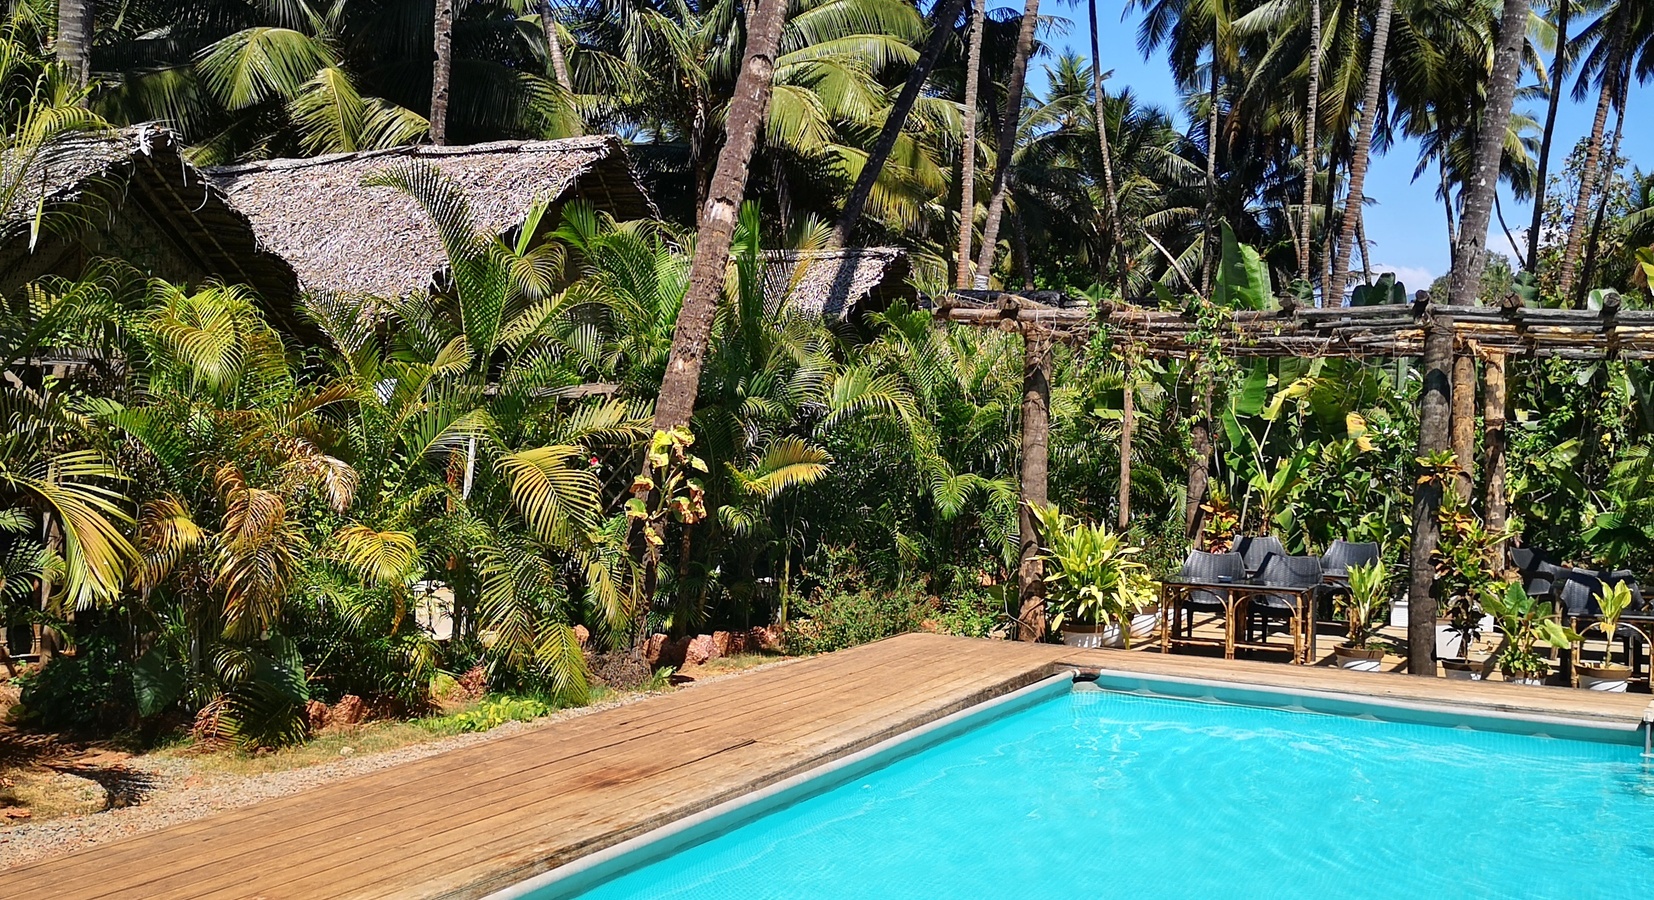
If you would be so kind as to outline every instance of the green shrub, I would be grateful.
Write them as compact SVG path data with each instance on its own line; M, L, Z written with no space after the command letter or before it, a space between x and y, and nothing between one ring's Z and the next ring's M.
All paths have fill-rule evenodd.
M110 641L100 638L89 638L81 640L75 657L61 656L20 677L19 719L34 726L49 730L91 735L105 735L131 727L137 719L131 668Z
M997 627L1007 622L1009 618L1006 607L1006 586L1000 585L987 588L977 588L959 591L945 601L943 607L934 617L944 632L954 635L979 638L986 637Z
M546 716L556 711L557 707L532 697L500 696L491 696L482 700L475 708L451 715L423 720L423 724L430 730L444 734L470 733L487 731L506 723L516 721L529 721Z
M916 630L922 621L931 611L929 606L910 589L882 590L863 589L847 590L836 584L828 584L819 588L808 597L795 600L795 614L801 617L788 623L783 639L787 652L795 654L825 653Z

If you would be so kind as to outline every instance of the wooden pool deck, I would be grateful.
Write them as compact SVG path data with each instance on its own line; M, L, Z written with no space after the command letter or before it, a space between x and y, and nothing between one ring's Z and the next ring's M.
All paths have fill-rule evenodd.
M909 635L681 690L179 825L12 869L3 876L9 896L41 898L181 900L310 900L314 898L476 898L558 865L1070 667L1138 672L1426 701L1533 714L1561 714L1618 722L1639 722L1650 697L1342 672L1322 667L971 640L933 635Z

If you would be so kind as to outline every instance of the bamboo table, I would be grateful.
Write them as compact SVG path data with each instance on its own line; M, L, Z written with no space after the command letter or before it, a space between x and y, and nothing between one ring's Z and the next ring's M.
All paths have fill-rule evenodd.
M1236 620L1248 612L1253 598L1260 595L1283 595L1293 598L1290 623L1293 640L1293 664L1309 664L1315 657L1317 617L1314 593L1325 586L1320 584L1298 587L1262 584L1251 580L1208 582L1175 579L1162 582L1160 611L1161 647L1163 653L1168 653L1176 646L1201 645L1223 647L1225 659L1233 659L1237 648L1279 650L1278 645L1240 640L1236 633ZM1214 595L1224 608L1224 635L1222 639L1194 637L1192 623L1188 635L1173 635L1182 618L1182 613L1195 591Z

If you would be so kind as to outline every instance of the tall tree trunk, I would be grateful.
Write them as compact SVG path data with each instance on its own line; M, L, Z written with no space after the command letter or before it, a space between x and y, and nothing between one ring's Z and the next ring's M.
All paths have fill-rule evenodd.
M1191 456L1188 464L1186 492L1186 534L1198 549L1204 545L1201 536L1204 514L1202 507L1207 497L1210 461L1212 452L1211 433L1212 386L1209 380L1197 376L1197 380L1206 382L1201 387L1200 406L1197 417L1191 427Z
M1451 183L1449 177L1445 152L1438 156L1439 183L1446 219L1450 253L1450 265L1452 265L1454 255L1459 245L1459 236L1458 221L1454 208Z
M555 80L562 89L572 93L573 88L572 80L560 40L556 32L556 24L551 0L540 0L540 16L548 58Z
M978 92L983 33L985 29L985 0L975 0L968 25L970 31L963 113L963 132L961 150L960 201L960 216L957 247L955 284L958 289L972 288L971 254L974 219L975 158L977 146Z
M726 120L726 143L720 151L706 202L702 211L687 292L675 328L671 350L656 406L654 424L659 431L689 424L696 401L703 359L724 281L733 234L744 194L748 170L772 92L775 60L786 8L786 0L761 0L748 23L744 62L731 99Z
M1395 0L1380 0L1371 53L1368 63L1364 96L1350 168L1349 187L1345 202L1345 212L1333 253L1332 289L1340 302L1348 279L1349 249L1354 238L1356 217L1364 202L1364 184L1370 158L1373 134L1382 98L1381 89L1383 70Z
M1620 149L1625 121L1625 93L1622 89L1618 102L1615 127L1608 151L1601 161L1597 179L1600 186L1592 224L1588 239L1582 278L1582 292L1588 291L1595 278L1600 249L1600 238L1613 188L1613 180L1618 167Z
M1484 520L1488 531L1497 535L1505 530L1507 517L1505 490L1506 468L1505 456L1506 444L1506 359L1503 351L1488 351L1484 369L1484 457L1482 467L1485 480ZM1506 569L1504 542L1500 541L1490 552L1490 563L1497 574Z
M901 92L888 112L880 133L847 197L841 214L830 238L830 247L843 247L861 217L862 212L881 173L929 76L953 32L953 27L965 0L940 0L932 11L929 38L910 72ZM977 43L978 58L981 49Z
M94 34L95 0L58 0L58 29L55 48L56 57L76 75L78 85L84 87L90 81L90 52Z
M1201 291L1203 296L1210 297L1215 273L1218 235L1217 218L1217 167L1219 120L1220 81L1218 58L1220 37L1214 33L1213 54L1210 73L1209 110L1207 119L1206 202L1203 218L1202 268Z
M1105 110L1106 98L1103 87L1102 66L1100 55L1098 0L1090 0L1088 5L1093 69L1093 110L1099 145L1099 154L1104 177L1105 212L1108 217L1108 227L1116 258L1116 278L1120 299L1127 300L1129 294L1127 257L1124 239L1124 230L1118 207L1118 192L1107 130ZM1122 440L1129 446L1129 424ZM1128 481L1129 471L1123 470Z
M437 0L434 27L434 56L429 121L429 132L432 143L441 146L447 144L447 117L451 80L452 58L452 34L457 0Z
M1450 281L1449 303L1468 305L1473 304L1485 263L1486 237L1491 224L1494 197L1498 187L1500 167L1521 65L1522 51L1527 32L1530 5L1529 0L1504 0L1487 97L1477 132L1478 140L1475 169L1464 189L1463 211L1460 218L1460 237Z
M1357 246L1360 252L1363 284L1371 285L1373 281L1369 254L1370 250L1364 227L1364 210L1357 210L1356 232Z
M1555 127L1568 61L1568 46L1571 5L1570 0L1559 0L1556 6L1556 49L1553 55L1550 73L1549 95L1538 163L1537 176L1530 227L1527 238L1526 267L1529 272L1537 272L1539 250L1550 158L1552 152Z
M1003 215L1008 191L1022 104L1027 67L1033 50L1038 19L1039 0L1026 0L1012 69L1007 86L1006 103L999 130L998 153L993 184L984 225L983 237L974 284L979 290L987 288L997 248L998 232Z
M1035 508L1045 506L1048 500L1049 409L1052 342L1050 335L1024 329L1025 369L1021 410L1021 444L1019 530L1019 595L1018 638L1024 641L1036 641L1044 637L1046 629L1044 580L1039 538L1033 512Z
M1324 206L1324 216L1321 279L1321 291L1317 305L1326 306L1342 306L1342 297L1333 295L1331 287L1331 278L1333 247L1336 242L1336 234L1333 225L1336 214L1338 160L1333 148L1329 148L1329 158L1326 173L1328 184Z
M1135 420L1135 359L1128 351L1123 362L1124 377L1123 381L1121 427L1119 447L1120 456L1118 486L1118 530L1123 533L1129 528L1132 472L1132 449Z
M1590 203L1594 193L1609 111L1615 96L1621 71L1626 39L1624 32L1609 27L1605 33L1611 36L1612 44L1602 73L1598 104L1581 172L1579 188L1572 209L1572 217L1560 268L1558 292L1564 306L1574 303L1577 269L1588 227Z
M1437 603L1433 592L1435 569L1432 558L1440 535L1439 511L1444 487L1437 479L1425 479L1414 482L1413 534L1410 550L1408 624L1409 674L1436 677L1435 630ZM1453 352L1453 329L1450 321L1436 321L1427 325L1424 349L1418 456L1422 457L1448 449L1451 411Z
M1309 0L1311 11L1311 41L1304 144L1305 169L1303 198L1301 210L1301 238L1298 249L1299 279L1308 282L1311 273L1314 187L1317 165L1318 148L1317 143L1320 79L1323 61L1321 0Z
M1513 260L1521 260L1523 252L1518 244L1502 210L1502 201L1496 191L1494 203L1495 216L1511 248Z
M1476 364L1474 356L1467 352L1456 355L1453 364L1453 380L1451 400L1451 425L1450 444L1461 469L1453 485L1460 498L1468 504L1472 500L1476 461L1474 457L1476 414L1475 406L1476 392Z

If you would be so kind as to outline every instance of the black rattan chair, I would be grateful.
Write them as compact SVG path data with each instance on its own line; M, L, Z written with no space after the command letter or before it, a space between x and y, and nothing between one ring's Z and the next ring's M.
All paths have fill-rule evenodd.
M1347 578L1350 567L1367 565L1381 559L1381 549L1377 542L1350 542L1339 539L1334 541L1320 559L1324 576Z
M1270 622L1285 621L1295 636L1296 651L1297 633L1293 626L1303 612L1300 604L1316 604L1323 587L1324 575L1320 558L1311 556L1288 556L1284 554L1272 554L1265 559L1253 581L1264 585L1306 589L1314 589L1307 594L1262 592L1252 595L1248 607L1248 631L1256 630L1258 644L1267 642Z
M1511 548L1508 554L1512 567L1516 569L1527 592L1532 596L1543 599L1554 599L1558 588L1568 572L1566 568L1558 564L1539 548Z
M1204 584L1218 584L1245 580L1246 572L1243 558L1237 553L1213 553L1197 550L1191 550L1178 575L1178 580ZM1195 611L1227 614L1229 591L1195 589L1189 591L1183 607L1187 612L1186 622L1171 623L1185 635L1192 634Z
M1273 536L1243 536L1235 539L1233 549L1243 558L1247 575L1255 575L1270 555L1286 555L1285 549L1281 542Z

